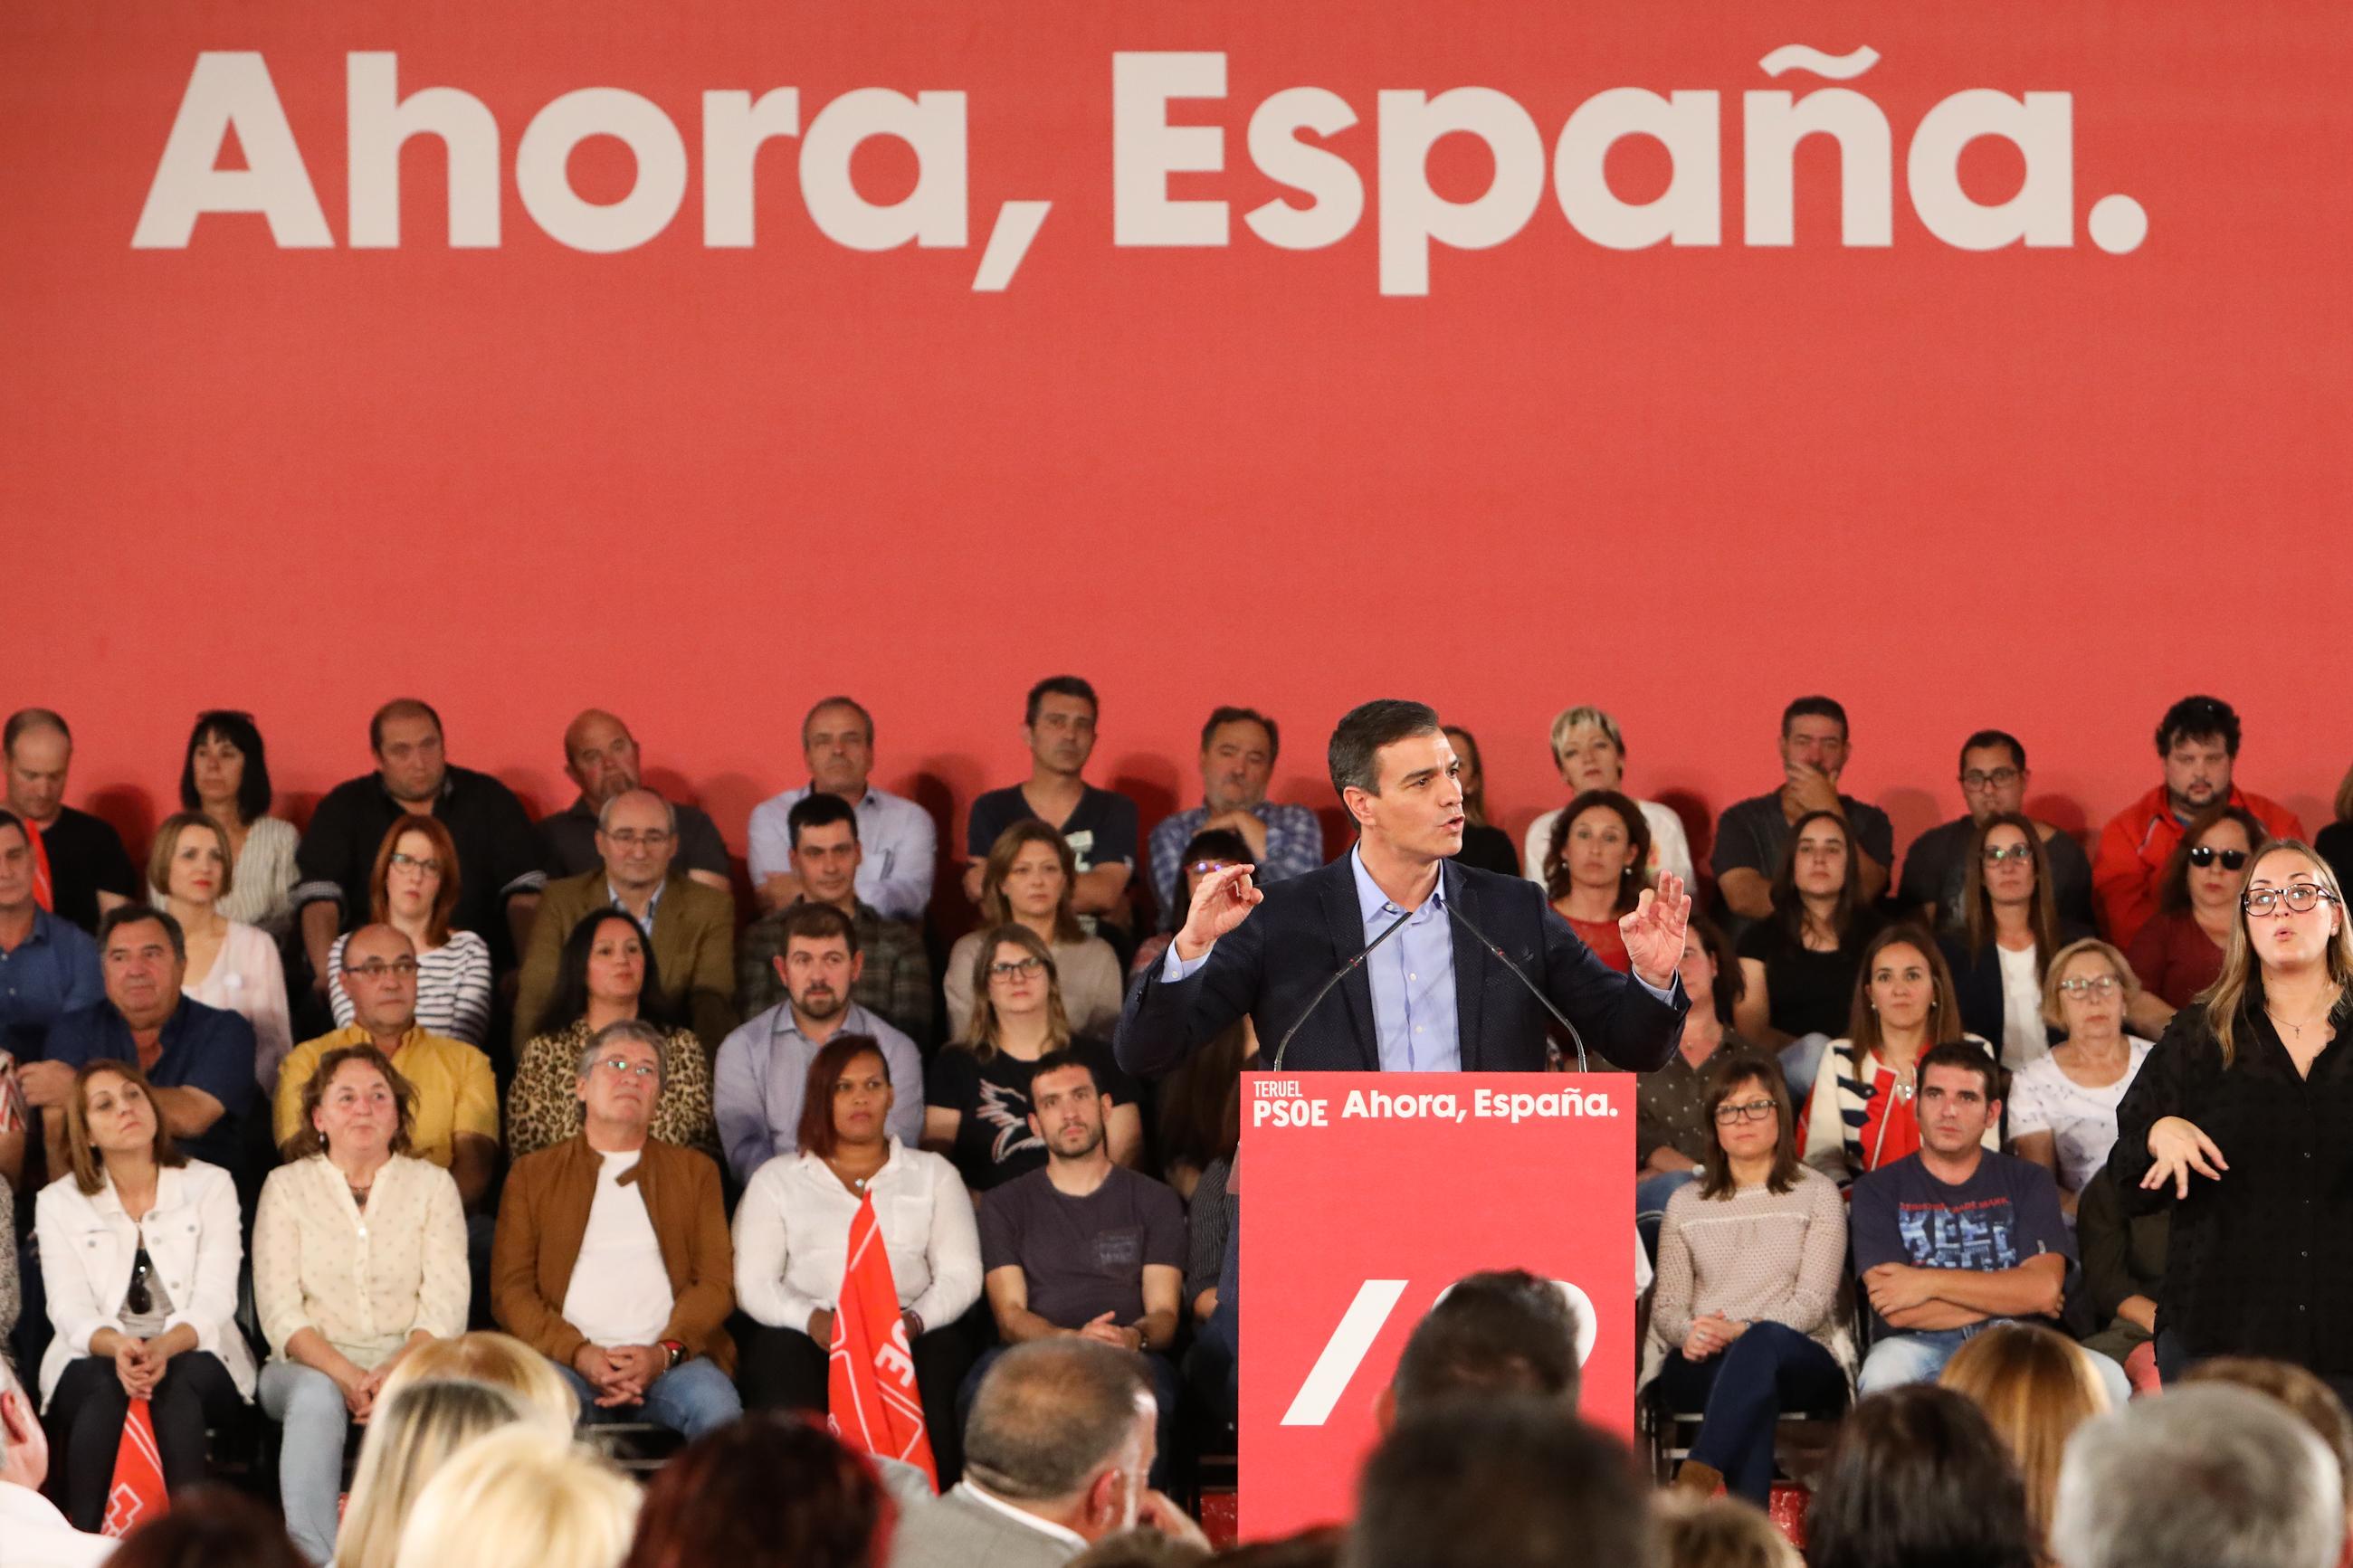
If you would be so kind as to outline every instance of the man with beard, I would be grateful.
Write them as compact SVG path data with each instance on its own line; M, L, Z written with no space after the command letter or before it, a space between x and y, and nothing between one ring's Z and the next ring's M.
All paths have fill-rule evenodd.
M987 1296L1005 1345L1072 1335L1142 1354L1152 1373L1158 1408L1159 1455L1167 1454L1179 1384L1167 1352L1176 1334L1187 1238L1182 1204L1167 1186L1113 1163L1104 1143L1106 1100L1092 1068L1081 1057L1063 1049L1041 1057L1031 1081L1029 1126L1049 1151L1046 1166L992 1190L980 1213L980 1230ZM977 1364L965 1386L967 1405L997 1352ZM1166 1459L1155 1460L1155 1486Z
M625 721L602 710L589 708L576 716L564 732L565 772L581 792L568 807L540 820L546 875L551 879L579 876L601 868L605 860L596 840L604 806L614 798L642 787L642 754ZM708 815L691 805L674 802L676 866L687 878L733 896L728 853L721 834Z
M895 1099L888 1131L910 1150L921 1144L924 1102L921 1058L910 1037L850 999L864 963L850 917L831 904L802 902L783 912L781 968L787 998L730 1033L719 1049L714 1072L714 1110L723 1149L737 1180L746 1182L770 1157L794 1154L808 1068L826 1042L843 1031L873 1037L881 1048Z

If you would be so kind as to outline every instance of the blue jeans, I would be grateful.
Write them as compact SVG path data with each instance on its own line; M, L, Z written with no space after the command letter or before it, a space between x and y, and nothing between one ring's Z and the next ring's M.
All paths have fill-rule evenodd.
M707 1358L695 1358L658 1377L647 1391L644 1400L637 1406L598 1407L593 1385L572 1367L557 1363L557 1369L577 1399L584 1426L639 1420L659 1426L693 1439L742 1415L741 1399L732 1379Z
M290 1361L273 1360L261 1369L257 1394L263 1408L283 1429L279 1468L282 1507L288 1533L305 1559L322 1568L332 1560L337 1535L343 1465L351 1424L343 1390L324 1372Z
M1860 1394L1866 1394L1911 1384L1936 1381L1947 1363L1965 1342L2001 1320L1991 1320L1957 1329L1892 1333L1876 1340L1864 1361L1857 1382ZM2116 1408L2121 1408L2131 1397L2131 1386L2121 1364L2109 1357L2084 1351Z
M1669 1201L1675 1192L1699 1179L1701 1172L1695 1169L1667 1173L1655 1173L1637 1177L1637 1227L1646 1251L1655 1263L1659 1235Z
M1811 1338L1780 1323L1760 1321L1754 1323L1722 1352L1699 1363L1687 1362L1679 1351L1671 1354L1659 1373L1662 1394L1679 1410L1704 1409L1704 1418L1689 1458L1723 1474L1730 1492L1762 1506L1768 1502L1775 1468L1774 1448L1778 1420L1786 1410L1825 1407L1844 1403L1845 1374L1831 1353Z

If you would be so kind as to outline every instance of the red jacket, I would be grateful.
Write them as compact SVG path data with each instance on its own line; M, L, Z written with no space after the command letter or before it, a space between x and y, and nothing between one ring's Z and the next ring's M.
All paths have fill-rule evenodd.
M2184 826L2171 812L2166 787L2161 784L2107 822L2100 837L2093 869L2094 900L2101 925L2111 942L2126 948L2157 910L2158 881L2164 867L2183 837ZM2227 803L2253 814L2272 837L2303 837L2304 828L2295 815L2268 799L2242 791L2234 784Z

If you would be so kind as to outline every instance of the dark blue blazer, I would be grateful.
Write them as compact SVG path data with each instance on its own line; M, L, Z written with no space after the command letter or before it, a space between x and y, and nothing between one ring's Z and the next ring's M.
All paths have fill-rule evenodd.
M1164 1073L1246 1015L1253 1018L1267 1067L1278 1044L1337 967L1365 945L1364 923L1348 855L1314 872L1265 888L1263 900L1237 928L1218 942L1201 969L1183 982L1166 983L1155 963L1129 994L1114 1039L1115 1055L1124 1068L1145 1075ZM1446 863L1441 864L1445 897L1498 943L1577 1027L1590 1051L1626 1069L1654 1070L1675 1050L1688 1002L1677 979L1670 1004L1593 956L1532 881ZM1461 924L1451 922L1461 1062L1465 1070L1537 1071L1546 1068L1547 1016L1535 998ZM1296 1071L1379 1070L1369 976L1360 965L1324 1000L1290 1044L1282 1068Z

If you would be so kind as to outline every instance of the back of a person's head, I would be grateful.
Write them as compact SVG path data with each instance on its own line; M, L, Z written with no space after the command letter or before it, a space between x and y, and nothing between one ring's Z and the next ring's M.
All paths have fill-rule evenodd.
M1219 1568L1336 1568L1347 1537L1344 1526L1321 1524L1286 1536L1229 1546L1213 1559Z
M2182 1373L2173 1386L2181 1389L2203 1384L2220 1384L2246 1388L2278 1401L2311 1429L2336 1459L2348 1512L2353 1514L2353 1417L2343 1400L2325 1380L2305 1367L2273 1359L2246 1356L2221 1356L2200 1362Z
M2023 1486L2012 1459L1982 1413L1965 1395L1932 1384L1895 1388L1865 1397L1846 1416L1816 1485L1809 1519L1809 1560L1814 1568L2031 1568L2035 1559Z
M455 1381L483 1384L512 1396L521 1409L522 1418L535 1422L557 1436L570 1436L576 1423L579 1406L550 1361L511 1335L492 1331L476 1331L451 1337L426 1341L405 1353L378 1392L379 1406L410 1384L429 1381Z
M2053 1553L2066 1568L2336 1568L2346 1542L2346 1520L2337 1465L2319 1438L2279 1401L2244 1387L2208 1383L2143 1399L2084 1426L2069 1447L2060 1483L2052 1542Z
M1390 1387L1396 1415L1401 1419L1440 1400L1464 1394L1522 1394L1551 1398L1573 1409L1579 1395L1578 1320L1557 1285L1523 1270L1474 1273L1457 1282L1418 1324L1400 1356Z
M1154 1395L1134 1357L1099 1342L1068 1338L1035 1341L1014 1347L993 1363L976 1392L965 1436L965 1473L991 1494L1012 1501L1040 1502L1073 1497L1107 1466L1118 1462L1136 1437L1140 1416L1149 1415Z
M475 1439L525 1419L520 1403L506 1392L480 1384L441 1379L410 1380L396 1390L387 1386L365 1429L346 1510L335 1542L335 1568L392 1568L398 1555L404 1523L424 1488L455 1454Z
M477 1438L452 1457L422 1489L405 1526L395 1568L617 1568L628 1547L639 1500L637 1489L612 1466L534 1427L519 1425Z
M1065 1568L1197 1568L1209 1561L1211 1553L1195 1543L1172 1537L1147 1527L1137 1526L1105 1536L1069 1561Z
M1556 1400L1522 1395L1443 1401L1400 1422L1377 1447L1359 1478L1357 1515L1340 1557L1344 1568L1648 1568L1656 1563L1654 1532L1646 1493L1622 1445L1582 1422Z
M820 1426L802 1416L770 1413L749 1415L697 1438L664 1466L647 1489L626 1568L865 1568L881 1559L893 1521L893 1508L871 1466Z
M1748 1502L1724 1495L1699 1500L1687 1492L1664 1492L1656 1499L1662 1568L1805 1568L1800 1554L1768 1517Z
M2067 1442L2080 1425L2110 1408L2105 1388L2088 1358L2094 1353L2050 1328L2026 1323L1999 1323L1970 1338L1947 1363L1938 1383L1965 1395L1983 1413L2011 1455L2026 1489L2029 1517L2037 1541L2047 1540L2052 1505Z
M109 1568L306 1568L302 1556L293 1545L280 1521L270 1511L249 1498L224 1485L207 1483L174 1492L168 1511L134 1529L105 1561ZM16 1561L0 1542L0 1560Z

